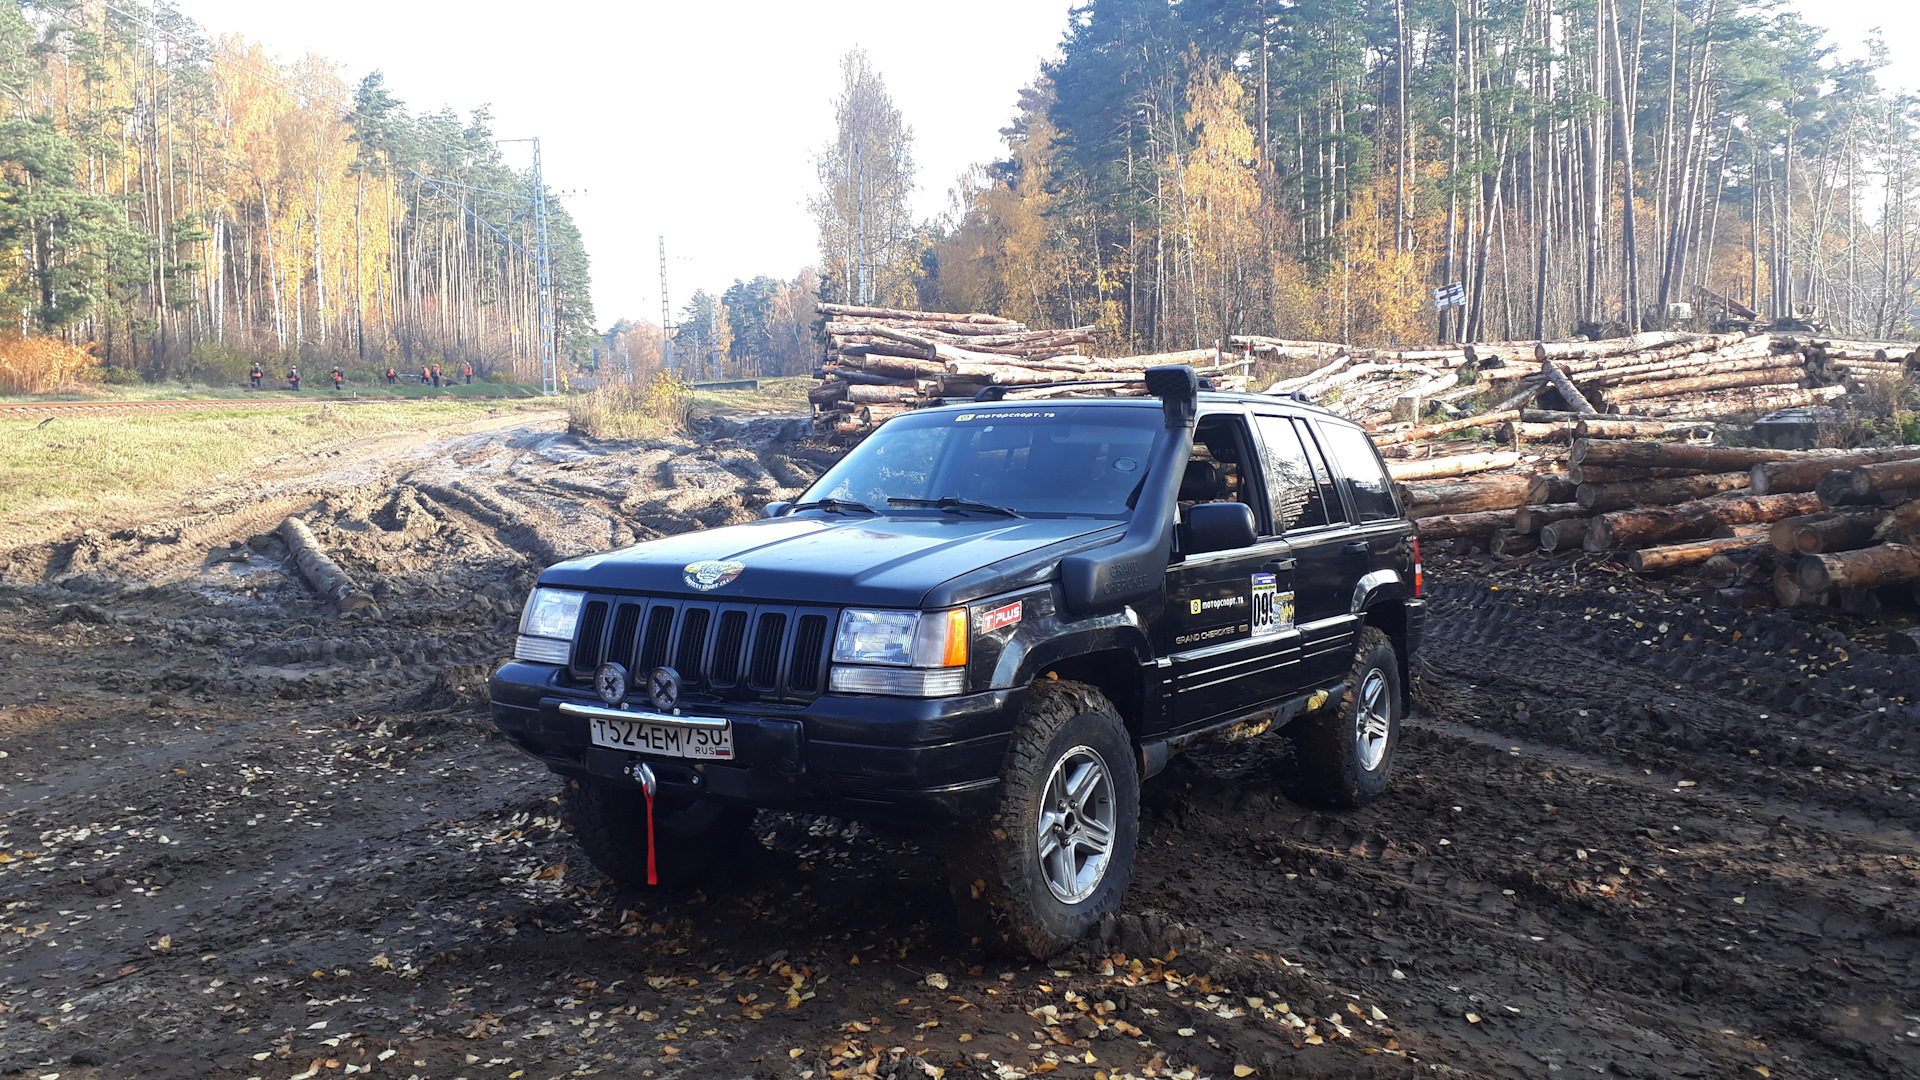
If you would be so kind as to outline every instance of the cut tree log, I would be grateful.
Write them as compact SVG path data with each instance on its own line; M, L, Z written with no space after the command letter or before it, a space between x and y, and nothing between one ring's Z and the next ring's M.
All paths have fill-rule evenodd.
M1699 351L1740 340L1744 335L1722 335L1727 340L1668 332L1647 332L1628 337L1596 341L1582 340L1542 342L1535 349L1536 360L1589 360L1627 355L1677 343L1695 347L1690 351Z
M1751 479L1746 472L1732 472L1670 479L1582 485L1576 490L1576 502L1590 512L1605 512L1633 507L1670 505L1687 502L1746 487Z
M1690 468L1639 468L1598 465L1570 465L1568 473L1569 478L1577 484L1604 484L1662 479L1700 475L1706 470Z
M1806 554L1826 553L1863 548L1873 544L1876 530L1886 515L1876 511L1860 512L1839 512L1796 519L1800 524L1791 530L1792 550Z
M1783 554L1798 554L1798 532L1803 527L1835 517L1836 511L1822 510L1812 514L1785 518L1770 524L1769 535L1770 542L1776 551Z
M1567 519L1585 516L1585 511L1577 502L1557 503L1559 504L1529 505L1518 508L1514 514L1513 531L1525 534L1537 534L1550 524Z
M808 398L811 404L823 405L846 400L850 387L845 381L827 381L808 389Z
M1818 498L1802 492L1767 496L1725 496L1664 507L1640 508L1611 512L1595 518L1585 543L1588 551L1604 551L1624 545L1652 544L1667 540L1704 538L1720 525L1778 521L1782 518L1807 514L1821 508Z
M1920 458L1834 469L1822 476L1815 488L1826 505L1862 505L1882 501L1882 496L1890 493L1907 491L1920 487Z
M1533 477L1528 494L1528 504L1535 505L1561 504L1574 502L1578 484L1567 475L1556 473L1540 473Z
M1715 425L1681 422L1643 421L1583 418L1575 424L1576 438L1629 439L1658 439L1695 438L1711 436Z
M1723 472L1746 468L1759 463L1790 459L1798 455L1798 451L1749 448L1722 448L1698 446L1685 443L1587 439L1575 442L1570 458L1572 464L1648 469L1653 468L1676 468L1707 472Z
M1434 483L1407 483L1399 485L1402 501L1411 517L1416 518L1518 508L1525 504L1531 481L1530 477L1514 475L1480 480L1458 480Z
M1574 384L1566 372L1558 365L1550 361L1543 361L1542 370L1548 381L1561 396L1565 404L1574 411L1584 416L1598 415L1598 411Z
M1911 546L1920 546L1920 498L1902 504L1889 513L1875 530L1874 539L1879 542L1893 542L1907 544Z
M912 386L894 386L854 385L849 387L846 400L855 404L864 404L902 403L917 399L920 395L918 390Z
M917 311L830 303L815 304L817 310L826 315L852 318L984 324L1010 324L1014 321L1002 317L976 313L961 314Z
M1389 463L1388 472L1395 482L1459 476L1511 467L1519 463L1521 456L1518 452L1494 452L1490 453L1475 453Z
M1812 592L1802 587L1792 565L1780 565L1775 568L1772 580L1775 601L1778 606L1790 608L1827 606L1830 602L1830 594Z
M1812 592L1823 592L1835 589L1868 588L1906 584L1920 579L1920 550L1901 544L1882 544L1854 551L1806 555L1797 564L1797 578L1803 589Z
M1787 460L1757 464L1751 467L1751 486L1755 494L1772 494L1790 491L1812 491L1825 473L1834 470L1901 460L1920 460L1920 446L1900 446L1878 450L1854 451L1841 454L1806 453Z
M1536 409L1523 409L1521 415L1522 422L1529 423L1556 424L1568 422L1576 422L1582 419L1580 414L1567 411Z
M1637 573L1644 573L1671 570L1703 563L1717 555L1738 551L1760 548L1766 545L1765 537L1742 536L1723 539L1712 539L1640 549L1630 553L1627 558L1628 568Z
M1402 431L1389 433L1375 437L1375 445L1390 445L1440 436L1482 427L1494 426L1519 418L1518 410L1507 410L1434 424L1409 428Z
M1492 555L1503 557L1513 557L1526 554L1538 549L1539 545L1538 538L1530 534L1508 529L1494 531L1489 542L1489 550Z
M1628 401L1745 387L1778 385L1795 381L1782 374L1790 369L1785 366L1775 366L1757 370L1705 375L1634 384L1611 389L1606 392L1605 399L1608 404L1617 404Z
M1541 551L1553 552L1581 549L1591 525L1591 519L1584 517L1569 517L1548 524L1542 528L1539 534Z
M1486 511L1482 512L1440 516L1417 519L1413 523L1420 539L1434 540L1473 536L1487 536L1511 524L1512 516L1511 511Z
M1565 423L1529 423L1518 421L1511 421L1501 425L1496 437L1501 443L1530 442L1570 443L1575 435L1572 425Z
M303 520L297 517L287 517L277 530L287 544L302 575L317 592L335 603L342 616L377 610L373 597L362 589L346 571L326 553Z

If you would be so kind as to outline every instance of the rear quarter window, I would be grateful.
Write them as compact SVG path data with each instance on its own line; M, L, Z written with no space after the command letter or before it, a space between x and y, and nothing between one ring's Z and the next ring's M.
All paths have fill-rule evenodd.
M1319 433L1336 472L1346 478L1354 499L1357 522L1399 518L1399 514L1389 478L1371 441L1362 430L1342 425L1319 424Z

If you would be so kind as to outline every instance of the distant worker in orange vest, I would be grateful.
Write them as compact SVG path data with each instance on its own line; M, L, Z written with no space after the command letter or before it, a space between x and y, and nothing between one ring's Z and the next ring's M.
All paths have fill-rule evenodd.
M335 391L340 391L343 387L344 376L340 367L337 364L332 368L331 375Z
M391 365L387 370L385 375L386 381L389 385L393 385L397 384L397 372Z
M252 364L249 377L251 388L257 390L261 388L264 376L264 372L260 363L256 361Z
M437 363L432 366L432 383L437 388L442 385L442 373L440 365Z
M430 370L427 366L423 365L420 374L421 382L423 386L430 382L431 378Z
M291 390L298 391L300 388L300 375L296 366L290 368L287 377Z
M471 384L473 380L473 369L470 362L463 363L462 373L465 384Z

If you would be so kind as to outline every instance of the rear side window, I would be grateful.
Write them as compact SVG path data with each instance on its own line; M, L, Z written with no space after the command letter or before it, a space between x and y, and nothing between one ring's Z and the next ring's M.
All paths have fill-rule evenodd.
M1397 518L1399 514L1391 487L1391 483L1369 438L1360 429L1334 424L1320 424L1319 431L1335 470L1346 478L1353 494L1358 522Z
M1263 467L1274 529L1280 534L1327 525L1329 521L1323 491L1299 434L1290 419L1262 415L1256 419L1263 448Z

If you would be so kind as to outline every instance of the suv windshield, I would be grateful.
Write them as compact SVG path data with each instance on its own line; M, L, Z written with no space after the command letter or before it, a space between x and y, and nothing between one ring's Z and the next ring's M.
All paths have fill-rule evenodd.
M838 500L861 503L879 512L944 512L938 507L890 507L889 500L947 500L1006 508L1024 515L1125 517L1129 498L1143 477L1154 440L1163 427L1159 409L1051 404L972 412L931 412L904 415L882 426L816 482L799 501ZM967 506L950 504L946 512L972 513Z

